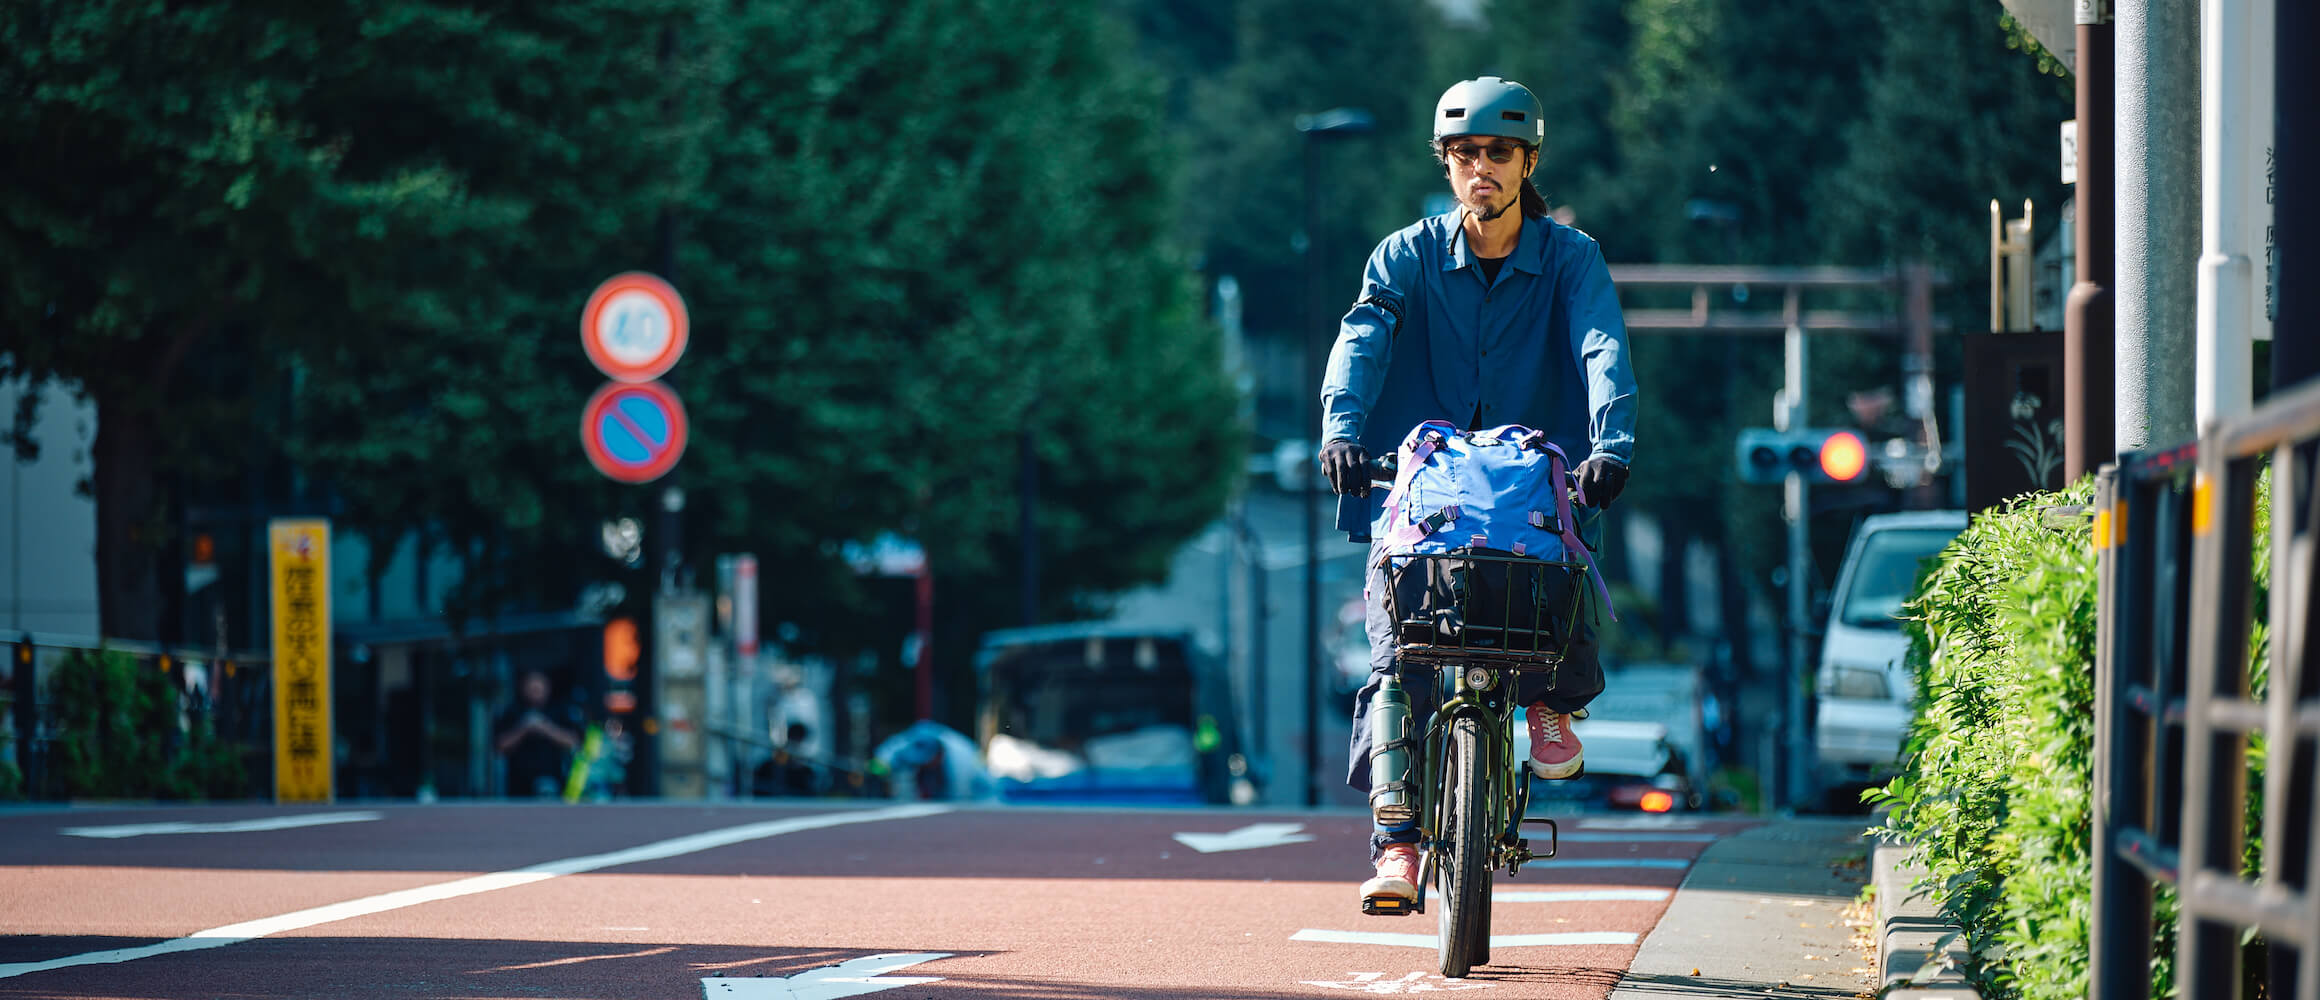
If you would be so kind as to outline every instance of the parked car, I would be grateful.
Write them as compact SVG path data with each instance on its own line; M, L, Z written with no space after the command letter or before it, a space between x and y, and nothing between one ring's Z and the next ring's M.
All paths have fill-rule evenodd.
M1700 667L1679 663L1639 663L1607 668L1605 688L1588 706L1588 716L1573 726L1588 749L1589 770L1596 770L1591 735L1610 722L1656 722L1664 728L1667 741L1676 758L1667 765L1681 771L1693 789L1704 789L1717 763L1708 731L1712 694Z
M1670 738L1668 724L1661 722L1590 717L1573 724L1586 752L1583 775L1570 780L1532 780L1531 789L1534 808L1609 811L1669 812L1695 810L1702 803L1698 791L1686 773L1687 765ZM1517 716L1513 747L1519 760L1530 753L1527 719Z
M1815 741L1821 784L1831 806L1856 806L1860 788L1889 776L1900 754L1912 716L1913 684L1903 662L1908 646L1900 615L1924 564L1966 527L1966 513L1957 509L1873 515L1863 520L1850 541L1833 590L1817 675Z

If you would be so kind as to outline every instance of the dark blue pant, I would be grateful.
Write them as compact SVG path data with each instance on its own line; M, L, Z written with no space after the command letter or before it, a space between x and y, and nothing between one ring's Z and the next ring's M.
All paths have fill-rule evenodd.
M1604 689L1596 622L1601 607L1592 580L1580 580L1584 596L1574 637L1566 650L1562 667L1554 675L1524 673L1516 702L1525 705L1544 703L1550 711L1567 714L1585 706ZM1366 629L1371 651L1371 673L1354 699L1347 785L1366 793L1369 789L1371 736L1368 721L1369 702L1386 677L1397 669L1393 625L1385 600L1389 582L1373 541L1365 583L1368 606ZM1427 720L1437 705L1440 686L1434 670L1413 668L1401 678L1414 720ZM1372 863L1388 843L1415 843L1419 838L1414 821L1394 827L1376 827L1372 840ZM1578 507L1579 535L1591 550L1600 550L1601 512ZM1413 775L1423 774L1423 741L1413 752Z

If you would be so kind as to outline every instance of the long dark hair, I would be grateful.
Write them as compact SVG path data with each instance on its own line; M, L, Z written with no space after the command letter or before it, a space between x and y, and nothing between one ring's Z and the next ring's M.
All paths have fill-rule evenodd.
M1547 204L1527 175L1520 192L1521 212L1526 219L1543 219L1549 217L1549 210Z

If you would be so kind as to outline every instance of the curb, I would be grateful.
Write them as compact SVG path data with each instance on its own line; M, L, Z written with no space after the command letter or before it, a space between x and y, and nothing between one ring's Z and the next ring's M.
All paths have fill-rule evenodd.
M1879 940L1879 974L1884 1000L1979 1000L1979 994L1960 971L1968 950L1963 940L1952 937L1960 932L1921 891L1910 888L1925 872L1923 868L1904 864L1910 849L1907 845L1878 845L1873 851L1873 870Z

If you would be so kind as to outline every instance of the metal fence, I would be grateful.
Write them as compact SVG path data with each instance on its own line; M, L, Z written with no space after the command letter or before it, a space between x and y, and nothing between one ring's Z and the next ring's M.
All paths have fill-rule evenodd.
M271 787L273 744L270 658L262 653L223 654L171 649L154 644L30 633L6 636L5 684L0 684L0 760L14 765L22 783L21 792L28 798L62 798L73 794L56 771L60 743L68 733L50 682L70 657L99 650L128 657L134 671L157 674L176 695L175 729L159 734L167 742L183 739L197 724L234 748L252 795Z
M2153 996L2154 889L2167 884L2177 893L2175 986L2182 997L2214 998L2259 995L2320 1000L2320 898L2309 885L2320 851L2312 836L2315 799L2320 790L2315 741L2320 735L2320 669L2312 668L2310 638L2320 491L2313 490L2313 442L2320 439L2320 381L2277 397L2246 417L2219 425L2193 444L2159 452L2125 455L2098 478L2095 532L2099 570L2091 997L2097 1000ZM2245 869L2251 744L2264 755L2260 855L2252 876ZM2266 662L2250 662L2259 597L2253 582L2258 558L2269 556ZM2266 464L2270 469L2270 535L2257 537L2256 493ZM2245 968L2243 934L2260 934L2264 958L2260 967ZM2264 677L2264 697L2251 695L2251 675Z

